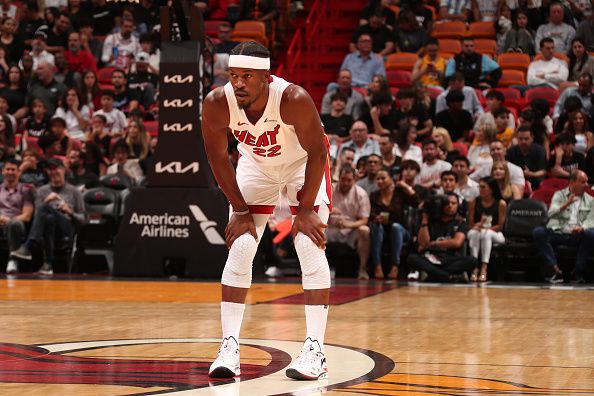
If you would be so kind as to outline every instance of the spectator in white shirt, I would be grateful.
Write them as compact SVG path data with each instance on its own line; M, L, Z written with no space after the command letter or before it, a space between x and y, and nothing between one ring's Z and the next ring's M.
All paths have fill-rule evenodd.
M530 87L539 86L547 86L552 88L559 89L559 84L562 82L567 81L569 72L568 71L568 67L564 61L554 57L555 48L553 39L548 37L542 39L540 42L540 47L541 53L544 59L533 61L529 66L527 76L527 82Z
M82 104L80 95L75 88L68 88L65 92L61 99L61 105L57 108L55 116L62 118L66 121L67 130L70 137L78 140L85 141L85 131L89 123L91 113L88 107Z
M535 38L535 43L541 43L543 38L549 38L553 40L554 45L553 47L555 51L565 54L569 52L571 48L571 43L576 33L574 28L564 22L564 8L562 4L555 2L549 6L549 23L539 26ZM542 44L541 46L540 52L542 52Z
M463 197L468 203L479 196L479 187L478 183L468 177L470 170L470 162L466 156L460 156L455 158L453 162L452 171L458 175L457 185L455 192Z
M423 142L423 162L420 173L417 177L417 184L429 189L436 189L440 187L441 183L441 173L451 169L451 164L445 161L438 159L437 143L432 139L428 139Z
M134 21L128 18L124 18L121 23L121 32L108 35L104 41L102 55L101 59L103 63L110 67L116 67L127 70L135 56L141 49L138 38L137 38L131 34L135 29L135 25Z
M101 109L95 112L94 115L101 114L105 116L106 120L106 127L108 134L114 137L122 136L127 125L126 117L123 112L113 107L113 104L115 95L112 90L103 90L101 98Z
M55 65L54 55L46 50L47 44L47 34L43 31L39 30L34 33L34 36L31 45L32 50L31 53L33 61L33 70L35 70L38 64L44 61L49 63Z
M394 139L395 143L394 148L394 155L401 157L402 161L407 160L413 160L421 166L423 161L422 149L415 144L417 137L417 132L415 127L408 124L400 126L400 127Z

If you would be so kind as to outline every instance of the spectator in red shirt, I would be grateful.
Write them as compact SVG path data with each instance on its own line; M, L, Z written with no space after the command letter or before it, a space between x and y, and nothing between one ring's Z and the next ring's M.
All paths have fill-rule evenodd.
M93 55L89 51L82 49L80 34L77 32L71 32L68 37L68 49L64 53L68 66L70 71L79 73L82 75L85 71L90 70L97 72L97 61Z

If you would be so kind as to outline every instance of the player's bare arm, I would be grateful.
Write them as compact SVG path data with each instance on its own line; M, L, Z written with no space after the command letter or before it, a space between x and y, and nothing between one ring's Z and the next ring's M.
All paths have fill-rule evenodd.
M327 152L321 120L312 99L304 89L296 85L291 85L284 92L281 104L281 116L286 124L293 125L300 144L308 155L305 173L305 179L297 215L294 222L292 232L293 238L299 231L311 238L313 242L321 248L325 248L325 235L324 230L327 226L323 224L319 217L314 211L314 203L322 180L327 159Z
M228 249L237 238L247 232L253 235L257 239L256 229L252 217L248 211L248 206L241 193L236 180L235 171L228 157L228 141L227 135L229 120L229 113L226 99L223 88L217 88L208 94L203 103L202 130L207 155L211 168L220 187L226 196L235 212L248 212L242 215L234 213L231 218L225 230L226 242Z

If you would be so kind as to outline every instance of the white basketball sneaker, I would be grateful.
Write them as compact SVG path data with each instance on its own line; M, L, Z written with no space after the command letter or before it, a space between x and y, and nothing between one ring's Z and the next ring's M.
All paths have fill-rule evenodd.
M325 355L322 351L318 341L315 341L308 337L305 341L301 351L299 355L286 371L287 377L299 380L315 380L327 378L328 372Z
M234 337L230 336L231 337L224 338L221 344L217 357L210 367L209 372L209 377L220 378L231 378L240 375L240 360L239 345L237 341Z

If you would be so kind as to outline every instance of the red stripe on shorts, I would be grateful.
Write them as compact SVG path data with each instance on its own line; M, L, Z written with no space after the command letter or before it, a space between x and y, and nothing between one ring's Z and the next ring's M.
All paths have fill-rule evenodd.
M251 214L272 214L275 207L274 205L248 205L249 210Z

